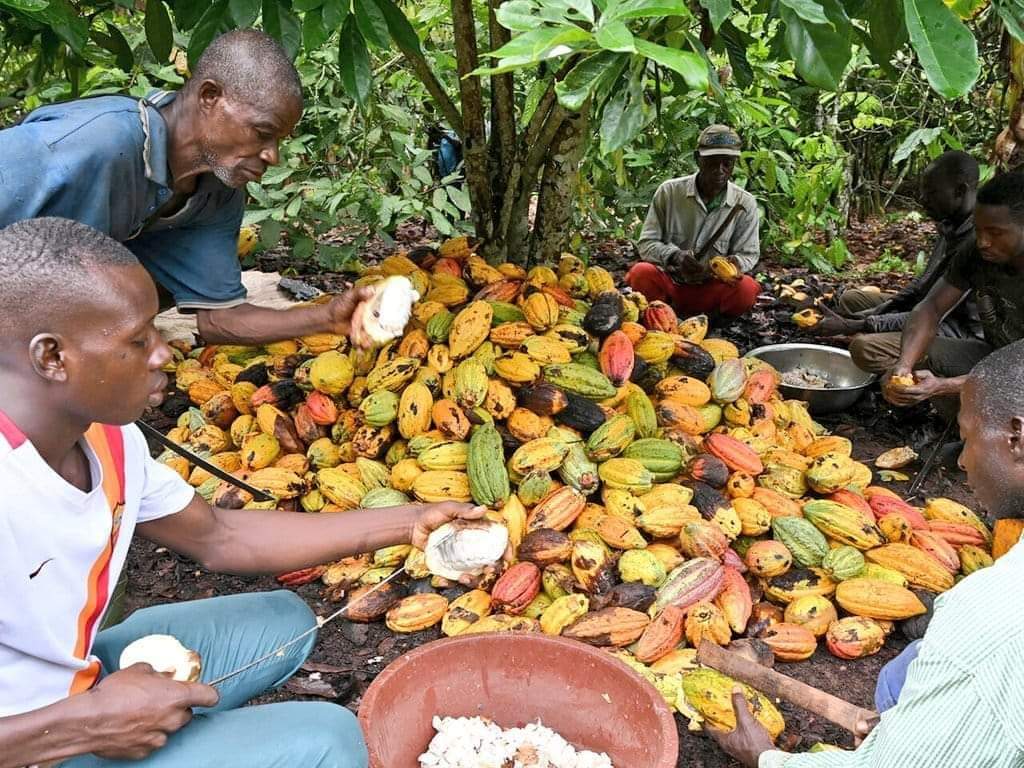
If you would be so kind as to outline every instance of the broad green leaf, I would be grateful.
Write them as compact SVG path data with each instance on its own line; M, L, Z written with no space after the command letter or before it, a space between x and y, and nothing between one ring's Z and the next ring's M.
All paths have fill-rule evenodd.
M830 25L831 23L826 15L821 3L814 0L780 0L781 5L789 9L802 19L813 24Z
M171 3L174 13L174 20L179 30L192 30L209 7L209 3L204 0L175 0Z
M261 10L261 0L229 0L229 10L231 18L237 27L251 27L255 22Z
M1024 4L1019 0L995 0L994 7L1002 20L1007 30L1017 41L1024 42Z
M631 53L636 51L633 35L625 24L620 21L613 21L600 24L595 31L595 40L600 47L610 51Z
M676 16L689 17L691 14L684 0L625 0L616 3L613 10L610 3L606 16L612 19L626 20L644 18L653 18L665 16Z
M359 30L366 42L375 47L383 49L390 47L391 41L387 23L381 10L373 0L356 0L353 9Z
M708 85L708 70L706 61L700 56L692 52L677 50L656 44L637 38L635 42L638 53L680 74L691 88L698 89L706 89Z
M420 51L420 40L416 32L403 11L393 0L375 0L384 18L391 36L402 51Z
M77 54L82 55L89 38L89 28L86 17L80 15L76 7L66 0L50 0L45 7L31 11L26 11L31 18L45 23L55 35L65 42Z
M0 6L5 6L19 11L28 12L40 11L48 7L49 3L48 0L0 0Z
M279 41L290 58L294 59L301 47L302 39L302 31L299 19L281 0L263 0L263 27L267 33Z
M897 51L905 45L908 39L902 4L902 0L870 0L861 15L868 23L868 33L861 37L876 63L886 67Z
M448 196L456 207L462 211L468 213L471 211L471 202L467 193L459 187L452 185L446 187Z
M105 22L108 43L104 46L115 55L117 66L125 72L130 72L134 65L134 55L130 45L117 27L109 22Z
M160 0L147 0L145 8L145 18L144 25L147 42L157 61L166 62L170 55L173 44L173 33L170 19L166 5Z
M500 59L527 57L526 62L531 60L538 61L546 57L542 55L553 48L590 40L592 36L587 31L575 26L569 25L562 27L556 27L544 26L516 36L503 46L497 50L486 55ZM572 52L568 48L565 53Z
M325 27L323 23L322 8L316 8L305 13L302 20L302 30L303 48L307 51L312 51L317 49L323 45L327 40L329 36L329 32Z
M436 188L432 194L432 201L435 208L444 209L448 203L446 191L442 188Z
M921 146L927 146L934 142L943 132L943 128L938 127L934 128L921 128L914 131L905 139L897 149L893 156L893 163L899 163L906 159Z
M342 76L342 84L347 93L361 105L365 107L370 92L371 78L369 55L365 42L355 21L351 15L344 24L341 35L339 51L339 60Z
M781 6L779 12L785 24L784 40L789 54L793 59L800 76L811 85L827 90L835 91L851 58L851 42L831 25L809 23L788 6Z
M976 39L972 33L942 0L904 0L905 20L911 43L933 89L945 98L955 98L969 93L980 73Z
M321 8L324 4L324 0L292 0L292 10L298 12L306 12Z
M350 11L350 5L348 0L326 0L322 8L323 22L326 29L330 32L341 29Z
M722 26L719 33L726 49L737 85L744 89L753 83L754 73L747 56L747 48L751 41L745 32L738 29L731 21L727 21Z
M211 3L196 24L189 41L188 54L190 67L194 69L195 65L202 53L220 31L227 17L228 5L228 0L217 0Z
M642 101L636 101L630 98L627 88L623 87L618 91L604 107L600 131L601 145L601 153L609 154L625 146L639 133L644 124L645 118L642 106Z
M732 12L732 0L700 0L701 6L707 10L713 29L717 32Z
M563 107L571 111L578 111L590 96L603 75L621 62L624 57L608 51L603 51L585 59L578 64L568 73L564 79L556 84L555 89L559 102Z
M568 6L580 16L592 24L595 18L593 3L589 0L566 0Z
M498 22L508 30L525 32L535 29L538 21L533 3L528 0L509 0L500 5L495 12Z

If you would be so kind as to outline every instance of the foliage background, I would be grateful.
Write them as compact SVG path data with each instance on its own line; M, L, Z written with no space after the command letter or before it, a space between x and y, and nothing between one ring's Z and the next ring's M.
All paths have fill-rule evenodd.
M654 189L663 179L693 171L692 149L702 126L723 121L739 129L746 146L738 178L764 205L763 241L786 257L826 271L842 265L848 255L840 235L848 218L911 206L915 178L923 163L948 148L965 149L984 161L1014 94L1007 92L1007 29L1019 34L1023 0L945 0L835 0L701 0L688 3L630 0L667 13L631 26L636 35L706 54L705 87L665 66L645 64L629 82L615 83L587 131L578 168L572 170L575 193L571 232L634 239ZM8 124L37 106L64 99L108 93L143 95L152 87L178 87L186 65L220 30L259 24L295 54L308 101L303 118L284 148L282 164L249 188L252 199L247 221L259 224L263 247L274 247L286 231L295 255L334 269L357 268L359 247L372 232L387 235L408 220L429 222L441 236L471 230L471 196L463 185L433 175L425 127L444 120L403 50L410 44L383 13L390 7L402 11L431 72L457 98L459 76L452 3L430 0L392 4L390 0L178 0L167 5L159 1L0 0L0 124ZM877 23L842 26L819 14L843 11L853 18L898 8L903 3L952 9L970 29L978 47L974 72L969 62L927 61L921 45L907 46L905 28ZM561 60L538 48L517 59L481 56L478 66L509 64L521 128ZM532 0L536 15L567 19L586 28L571 0ZM576 60L609 54L599 18L590 41L568 52ZM488 50L484 32L498 3L473 2L481 54ZM836 41L826 37L845 30L849 64L826 60ZM784 50L785 36L799 29L809 35L803 45ZM790 55L795 48L820 56L807 62ZM577 235L568 246L586 249ZM340 228L347 237L324 237ZM621 97L614 120L607 116ZM890 26L893 39L881 39Z

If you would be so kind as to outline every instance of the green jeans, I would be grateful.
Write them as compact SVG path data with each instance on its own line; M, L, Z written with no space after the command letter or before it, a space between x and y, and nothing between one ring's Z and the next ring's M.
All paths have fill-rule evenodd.
M247 701L284 684L303 663L317 641L314 634L267 661L217 686L222 698L215 708L198 710L191 723L170 736L166 745L140 761L112 761L89 755L77 757L61 763L61 768L113 768L118 765L144 768L367 768L368 755L356 717L342 706L318 702L286 702L246 707ZM93 651L102 663L104 674L117 669L121 652L130 642L149 634L169 634L200 653L203 662L202 681L212 680L270 652L316 623L315 616L303 600L291 592L282 590L266 593L251 593L157 606L137 611L124 621L98 634Z

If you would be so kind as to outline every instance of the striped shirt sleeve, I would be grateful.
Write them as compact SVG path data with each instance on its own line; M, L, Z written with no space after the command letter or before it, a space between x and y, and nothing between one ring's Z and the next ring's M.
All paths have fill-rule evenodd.
M882 714L880 722L860 747L855 751L796 754L774 751L763 753L759 760L759 768L933 768L966 768L976 766L991 768L1018 768L1024 764L1024 753L1015 748L1001 724L1000 713L993 711L991 701L980 689L981 685L971 670L963 669L947 657L940 655L927 659L918 658L913 662L897 706Z

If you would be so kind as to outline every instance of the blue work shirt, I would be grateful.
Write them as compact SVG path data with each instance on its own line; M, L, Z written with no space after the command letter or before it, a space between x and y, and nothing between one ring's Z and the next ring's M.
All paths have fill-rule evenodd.
M155 91L142 100L121 96L95 97L42 107L29 114L20 124L0 131L0 228L17 221L44 216L64 217L88 224L125 244L137 256L156 282L169 292L180 310L228 308L243 303L246 295L237 254L237 241L244 210L245 192L227 187L211 173L200 175L195 191L179 211L165 218L156 215L173 195L167 156L167 127L158 109L175 97L171 92Z

